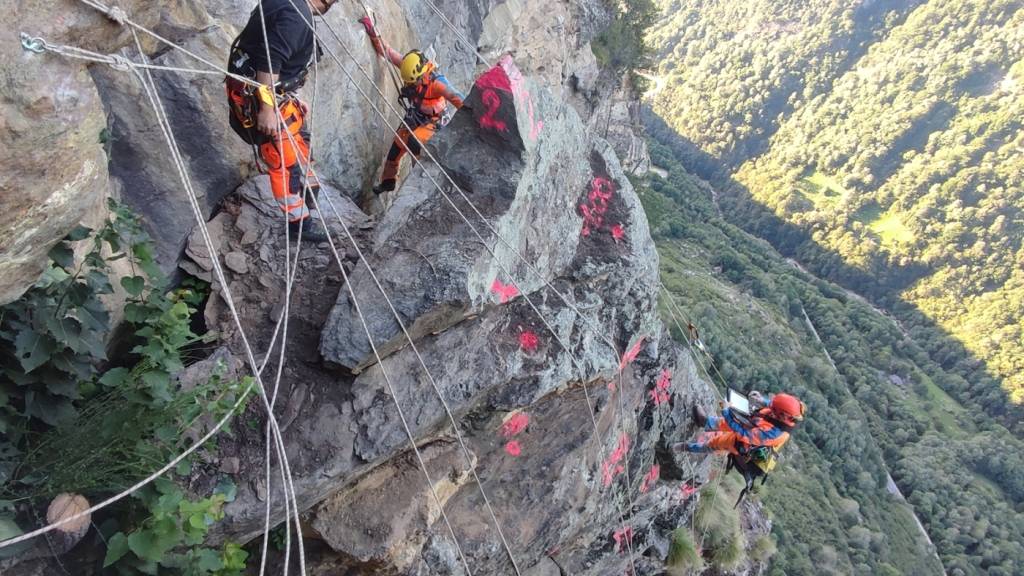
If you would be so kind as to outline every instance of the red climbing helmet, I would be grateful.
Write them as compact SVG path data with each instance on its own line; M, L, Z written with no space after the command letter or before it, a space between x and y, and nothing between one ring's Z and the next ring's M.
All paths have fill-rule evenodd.
M769 406L773 413L784 418L795 422L802 420L806 411L805 405L796 397L785 393L774 394L771 400Z

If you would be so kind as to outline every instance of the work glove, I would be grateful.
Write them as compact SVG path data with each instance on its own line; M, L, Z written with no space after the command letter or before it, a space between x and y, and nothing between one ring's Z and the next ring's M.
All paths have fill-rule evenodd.
M373 24L371 20L368 16L365 16L357 21L362 24L367 34L371 38L376 38L377 34Z

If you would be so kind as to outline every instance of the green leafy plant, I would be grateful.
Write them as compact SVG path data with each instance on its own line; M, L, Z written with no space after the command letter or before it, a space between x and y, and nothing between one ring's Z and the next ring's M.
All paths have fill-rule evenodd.
M160 479L135 494L150 515L128 533L118 532L108 539L108 549L104 561L104 568L113 566L122 575L165 573L169 570L188 576L230 576L242 574L248 554L235 543L227 543L219 550L201 546L211 526L223 517L223 505L233 498L233 489L230 496L218 490L208 498L192 500L172 481Z

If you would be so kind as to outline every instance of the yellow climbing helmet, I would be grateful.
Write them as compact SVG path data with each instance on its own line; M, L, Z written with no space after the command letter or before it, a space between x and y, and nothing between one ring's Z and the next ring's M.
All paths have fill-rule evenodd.
M400 66L400 75L403 82L407 85L411 85L417 83L428 70L428 60L419 50L412 50L404 56Z

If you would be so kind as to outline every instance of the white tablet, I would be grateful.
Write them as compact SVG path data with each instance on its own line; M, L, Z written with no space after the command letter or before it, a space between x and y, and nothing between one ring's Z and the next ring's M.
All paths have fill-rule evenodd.
M727 394L727 403L736 411L743 414L748 415L750 414L750 403L747 397L746 397L732 389L728 389Z

